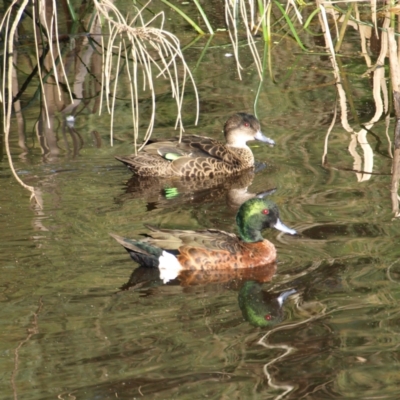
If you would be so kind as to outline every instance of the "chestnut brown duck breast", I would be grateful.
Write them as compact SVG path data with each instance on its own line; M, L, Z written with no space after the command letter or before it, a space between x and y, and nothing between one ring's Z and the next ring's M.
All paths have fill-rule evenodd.
M224 125L225 144L216 140L207 137L194 135L184 135L180 143L177 137L169 139L158 139L145 146L143 150L137 155L117 156L116 159L127 165L135 175L146 176L171 177L175 176L195 178L210 178L233 174L254 167L254 157L252 151L247 145L247 141L256 140L272 145L276 144L273 140L263 135L260 129L260 124L257 118L250 114L244 113L237 113L230 117Z

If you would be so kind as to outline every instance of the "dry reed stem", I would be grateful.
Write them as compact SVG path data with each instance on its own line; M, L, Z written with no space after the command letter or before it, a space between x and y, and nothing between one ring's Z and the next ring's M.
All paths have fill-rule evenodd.
M336 86L338 95L341 112L341 122L344 129L351 134L351 138L348 150L354 160L352 169L356 172L358 182L370 179L373 168L373 151L367 140L367 131L371 129L375 122L379 120L383 111L383 107L381 95L382 76L382 72L378 67L374 74L374 97L376 104L376 112L372 119L368 122L364 128L357 132L349 125L347 114L347 96L342 84L339 67L336 60L335 51L330 33L330 28L327 19L327 10L336 19L336 13L332 8L326 9L325 5L329 6L331 2L327 2L319 1L320 12L320 21L324 32L325 42L330 53L330 57L336 82ZM364 168L362 168L362 159L356 150L358 145L363 149L364 163ZM382 35L383 47L380 57L384 57L387 48L384 35ZM327 146L326 142L323 160L326 158ZM385 103L385 108L387 107L387 103ZM378 62L381 60L378 57Z
M134 109L135 114L132 114L132 123L134 127L134 143L135 153L137 153L137 149L136 147L137 145L138 131L137 129L138 127L134 125L135 117L138 118L138 104L135 108L135 100L137 100L137 91L135 94L134 89L135 88L136 90L136 85L133 84L132 78L129 66L129 58L127 58L126 61L126 70L128 78L131 98L131 106L133 111ZM126 42L127 41L123 40L124 49L124 53L128 55L128 51L126 46ZM132 58L134 58L134 56L135 52L132 52Z
M225 0L225 16L226 24L228 28L228 33L231 40L233 50L233 54L236 62L239 79L241 79L241 71L243 68L240 63L239 59L238 44L238 37L236 17L236 13L234 7L235 5L229 0ZM232 10L231 8L232 5Z
M175 126L179 126L181 136L183 130L181 110L185 92L184 88L189 79L193 85L197 104L196 120L197 124L199 113L199 105L198 94L193 77L183 57L178 39L170 33L163 30L164 16L161 12L145 24L142 14L142 10L138 10L137 15L129 21L129 24L112 2L107 0L94 0L98 17L105 20L110 32L109 39L106 44L103 35L101 38L102 50L102 63L103 67L102 86L105 90L107 107L110 113L113 125L120 62L123 54L127 60L127 69L132 65L132 74L128 73L131 93L134 98L132 102L135 148L138 137L139 109L137 83L139 75L139 68L143 67L143 91L147 88L151 91L152 105L152 113L145 137L145 142L149 139L154 126L156 97L153 81L153 66L158 70L158 77L163 77L170 80L172 96L176 99L178 112ZM12 172L18 182L32 193L38 204L42 204L40 196L36 196L34 187L26 185L17 175L12 162L9 145L10 122L13 102L12 89L14 39L18 24L30 0L24 0L19 4L14 0L6 11L0 23L0 30L4 30L5 44L5 54L10 55L4 58L3 71L8 71L2 77L2 90L0 94L0 99L3 103L5 142L6 151ZM53 72L59 98L61 98L61 91L59 86L60 78L56 65L61 55L58 37L57 5L55 0L52 1L52 8L47 19L45 0L32 0L33 21L40 20L49 44L49 58L53 67ZM40 61L40 54L41 50L38 41L39 35L36 24L32 23L35 39L35 48L40 86L44 94L43 72ZM72 94L63 64L59 62L60 68L65 78L66 86L72 101ZM46 96L42 96L48 124L51 124ZM149 51L148 47L156 52L160 61L154 60ZM18 9L11 25L12 8L18 4ZM148 25L157 20L161 23L161 28L155 28ZM118 50L116 67L114 63L115 45ZM131 27L135 23L141 23L141 28ZM177 67L179 61L183 67L183 72ZM130 44L131 48L130 53L126 41ZM54 41L57 47L51 46ZM100 105L104 102L101 97ZM111 84L113 88L111 95ZM131 63L129 57L133 59Z
M335 104L333 117L329 127L328 128L327 133L325 137L324 144L324 151L322 157L322 165L326 165L328 161L327 159L328 149L329 137L333 129L336 122L338 106L337 108L337 102L336 100Z
M252 32L248 23L245 23L246 33L247 37L247 41L254 60L255 64L260 80L264 79L263 78L262 63L254 40ZM248 20L246 7L244 1L241 1L241 5L240 9L241 11L241 15L244 21ZM262 18L265 19L268 8L265 0L264 1L264 8L265 12ZM270 6L270 1L268 1L268 6ZM250 17L253 18L253 16Z
M294 9L296 16L300 24L303 24L303 19L301 14L297 7L295 0L288 0L286 7L286 13L290 12L289 11L290 6Z
M187 81L191 82L194 88L196 100L196 125L198 120L199 110L198 92L192 75L184 59L178 38L163 29L165 19L163 13L156 14L150 21L145 22L142 14L149 2L140 9L136 9L138 13L128 22L111 0L93 0L98 17L105 20L110 33L106 46L102 37L102 43L104 51L104 78L102 82L106 98L107 109L111 114L111 132L110 136L111 146L113 142L113 128L115 100L118 87L120 62L121 57L126 58L126 68L130 70L127 75L130 86L130 93L133 98L131 102L134 131L135 153L139 151L150 138L154 125L155 117L156 97L153 73L153 68L159 71L156 78L162 77L169 80L172 96L176 100L177 114L175 127L179 127L181 136L183 131L182 116L181 112ZM147 129L144 135L142 146L138 148L137 144L139 131L138 90L137 85L140 67L142 72L143 84L142 91L149 90L151 94L151 114ZM150 24L158 21L159 25L157 28L150 26ZM155 51L158 57L157 62L150 52ZM140 27L133 27L132 24L140 24ZM178 67L178 62L182 67L182 71ZM114 57L118 58L115 66ZM115 52L115 46L117 50L117 56ZM111 95L111 84L113 88Z
M239 79L241 79L241 70L243 69L240 63L239 56L238 23L242 20L246 33L247 44L252 55L257 72L261 81L263 80L263 69L261 59L252 32L256 32L259 31L264 23L268 30L270 30L270 25L268 19L268 15L272 6L271 0L263 0L262 5L264 11L262 15L259 14L257 24L255 21L255 17L257 13L256 6L257 1L251 0L225 0L225 19L233 49L233 53L236 62ZM294 0L288 0L285 11L288 14L293 7L297 18L302 25L302 17L296 5ZM249 9L250 15L248 15L247 9ZM238 9L240 13L237 12Z
M61 99L61 93L59 85L58 75L56 65L55 57L52 44L54 40L53 37L54 19L58 18L54 12L55 8L54 0L53 0L52 9L53 11L50 22L50 26L49 28L46 13L46 0L38 0L38 14L41 24L45 29L48 35L49 51L50 56L51 60L51 63L54 67L54 77L58 91L59 98ZM35 36L35 40L38 38ZM58 46L57 50L60 48ZM55 41L58 43L58 40ZM58 37L56 34L56 38ZM60 52L57 53L60 54Z
M339 97L339 101L341 109L341 119L342 125L347 132L352 133L354 132L350 126L347 119L347 108L346 95L342 84L338 65L336 59L333 42L331 37L329 25L327 20L326 9L323 1L317 1L320 8L320 15L319 13L322 28L324 32L324 36L326 45L330 53L330 58L336 83L336 87L338 92Z
M250 18L247 13L246 4L245 0L239 0L239 4L235 1L225 0L225 20L228 28L228 32L232 45L234 58L235 57L239 79L242 79L241 75L241 71L243 68L240 63L239 56L239 46L238 31L237 27L239 22L238 19L238 14L236 10L238 7L240 11L240 17L244 24L246 31L247 42L253 57L260 80L262 80L262 65L253 36L252 31L255 25L254 18L256 11L253 2L249 0ZM267 10L266 0L263 0L265 5L264 9Z
M39 42L38 44L37 37L38 37L37 28L35 23L33 23L34 38L36 39L34 40L35 46L35 52L37 63L39 80L42 91L43 93L44 91L44 85L43 81L41 64L40 59ZM50 119L49 116L46 96L42 96L43 104L44 102L44 107L46 114L46 118L49 124ZM36 13L35 0L33 0L32 15L34 22L37 18Z
M20 185L31 192L31 198L35 199L39 207L42 207L42 200L40 196L36 194L36 189L32 186L25 184L18 175L14 167L10 149L9 140L11 118L13 103L13 85L14 63L14 58L13 54L14 50L14 39L18 24L26 7L30 0L23 0L16 13L16 15L10 27L11 10L14 5L17 4L17 0L13 2L5 14L0 26L2 30L5 23L4 70L1 92L1 99L3 103L4 127L3 125L5 148L10 168L15 179ZM9 62L7 66L6 60Z
M255 26L254 25L254 15L256 14L252 14L252 17L251 26L254 26L254 28L253 30L254 32L258 32L260 29L263 22L263 19L267 17L266 16L270 7L271 7L271 1L269 0L266 3L266 0L263 0L264 15L259 16L259 20L257 26Z
M25 122L23 117L22 110L21 102L18 98L18 100L13 101L13 106L16 119L17 123L18 137L18 144L21 149L26 153L28 149L26 145L25 132ZM19 89L18 78L16 69L14 68L12 72L12 89L13 99L18 95ZM13 56L15 61L18 62L18 50L14 47ZM18 32L16 32L16 40L18 40Z
M399 197L398 190L399 192L400 169L400 64L397 53L397 47L394 30L393 28L388 28L388 41L389 57L391 76L393 90L394 104L396 119L395 134L394 141L395 147L393 161L391 187L392 211L395 217L400 217L399 206Z
M367 39L370 40L371 36L371 27L364 25L360 25L358 26L359 36L360 34L361 48L362 54L365 59L366 64L368 68L370 68L372 64L370 55L369 55L367 47ZM356 2L354 6L356 20L361 21L360 17L361 18L359 10L358 5Z

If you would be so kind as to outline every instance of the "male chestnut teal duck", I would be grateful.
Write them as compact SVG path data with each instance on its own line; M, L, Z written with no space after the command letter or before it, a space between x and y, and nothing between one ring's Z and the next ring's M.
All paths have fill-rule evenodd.
M272 227L293 235L297 232L283 224L279 218L279 210L275 203L260 196L246 201L240 207L237 213L236 220L239 236L216 229L198 230L200 231L160 229L148 226L151 231L147 238L139 241L125 238L111 234L129 253L132 259L142 266L159 268L160 277L165 283L177 277L182 270L219 270L249 268L260 267L272 263L276 260L276 250L274 245L262 237L261 232L264 228Z
M178 137L167 139L161 139L150 141L138 155L117 156L116 159L127 165L134 174L142 176L175 177L173 176L196 178L210 178L229 175L254 167L254 157L252 151L247 145L247 141L256 140L272 145L276 144L273 140L263 135L260 129L260 123L255 116L245 113L237 113L230 117L224 125L224 132L226 144L210 138L196 135L184 135L180 143Z

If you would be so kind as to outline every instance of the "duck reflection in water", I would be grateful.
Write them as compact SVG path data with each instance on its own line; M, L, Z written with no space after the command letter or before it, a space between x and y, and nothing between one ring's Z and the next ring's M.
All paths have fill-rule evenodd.
M276 294L263 290L263 286L261 283L254 281L248 281L243 284L238 294L239 305L243 316L251 325L259 327L270 327L282 321L284 317L283 306L284 301L297 291L293 289Z
M125 192L115 199L119 203L124 203L127 201L146 198L148 211L158 208L166 208L170 206L185 205L189 204L194 205L209 203L225 203L229 209L236 211L242 203L252 198L265 194L271 194L277 189L263 189L261 186L261 191L252 192L249 188L253 183L255 172L254 170L247 170L233 176L223 177L212 179L196 179L148 177L134 176L126 183L126 188ZM264 169L266 165L261 163L258 170ZM260 188L260 182L255 183ZM265 181L262 186L265 188Z
M283 305L287 298L297 291L292 289L278 293L271 293L267 291L263 284L267 282L271 281L276 271L276 263L274 263L263 267L254 269L244 269L232 274L232 271L214 271L210 272L194 271L185 271L179 275L179 279L172 280L170 285L179 285L185 287L197 285L206 285L208 292L224 290L238 290L238 303L244 319L254 326L259 327L271 327L283 321L284 317ZM160 286L162 282L159 277L158 271L154 268L139 267L134 270L130 277L129 281L121 287L121 290L140 290L154 288Z
M179 285L183 287L190 287L204 285L216 285L231 290L237 290L246 282L250 280L262 283L270 282L275 274L277 269L277 263L272 263L261 267L235 270L210 270L206 271L196 270L191 271L187 270L183 271L174 279L167 284L172 285ZM160 278L158 268L137 267L132 273L128 282L121 287L121 290L134 290L142 288L156 287L162 285L163 281Z

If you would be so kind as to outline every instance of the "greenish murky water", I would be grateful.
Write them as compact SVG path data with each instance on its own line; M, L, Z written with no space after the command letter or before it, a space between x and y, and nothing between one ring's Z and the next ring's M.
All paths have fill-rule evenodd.
M76 117L76 128L86 143L77 155L66 154L44 161L32 129L36 111L30 108L26 131L31 149L25 156L13 140L12 153L18 174L26 183L40 188L43 199L43 210L29 203L29 194L16 183L5 159L0 165L0 266L2 273L0 288L0 399L194 399L252 398L256 399L397 398L400 381L399 358L400 272L399 221L392 219L390 193L391 165L384 121L375 125L367 137L373 152L373 176L352 172L354 160L348 150L351 137L337 121L329 138L328 166L321 166L325 140L337 98L327 57L300 54L295 44L287 40L275 48L273 61L276 83L266 77L256 110L264 132L278 143L272 148L254 143L252 147L260 170L214 188L186 186L171 182L131 179L130 172L112 156L132 152L130 143L131 127L124 102L117 104L115 128L116 144L111 148L108 143L109 117L93 115L87 107ZM172 228L196 229L208 227L235 231L234 217L237 207L237 195L247 190L254 193L276 187L272 199L279 205L283 222L301 232L297 238L267 230L264 236L276 244L280 258L273 280L255 285L251 280L223 277L220 281L187 285L182 280L163 286L154 272L138 270L122 247L109 236L109 232L134 237L146 232L146 223ZM226 118L235 111L252 111L259 80L250 56L243 50L243 80L238 80L234 59L225 55L230 52L228 37L223 32L214 39L194 73L201 100L199 126L193 126L193 93L188 89L184 117L188 132L219 137ZM349 74L349 86L360 123L366 123L374 113L369 79ZM264 303L272 324L268 327L256 327L242 313L244 289L254 290L252 299ZM168 135L174 124L173 102L166 91L159 91L155 136ZM184 52L190 67L195 67L207 37ZM279 311L273 303L281 292L296 289ZM355 58L357 43L349 51L348 68L362 68L362 61ZM103 146L95 147L90 131L98 130ZM366 152L359 146L355 149L362 160ZM142 100L144 116L151 100ZM183 36L184 44L193 38ZM349 115L351 125L359 126Z

